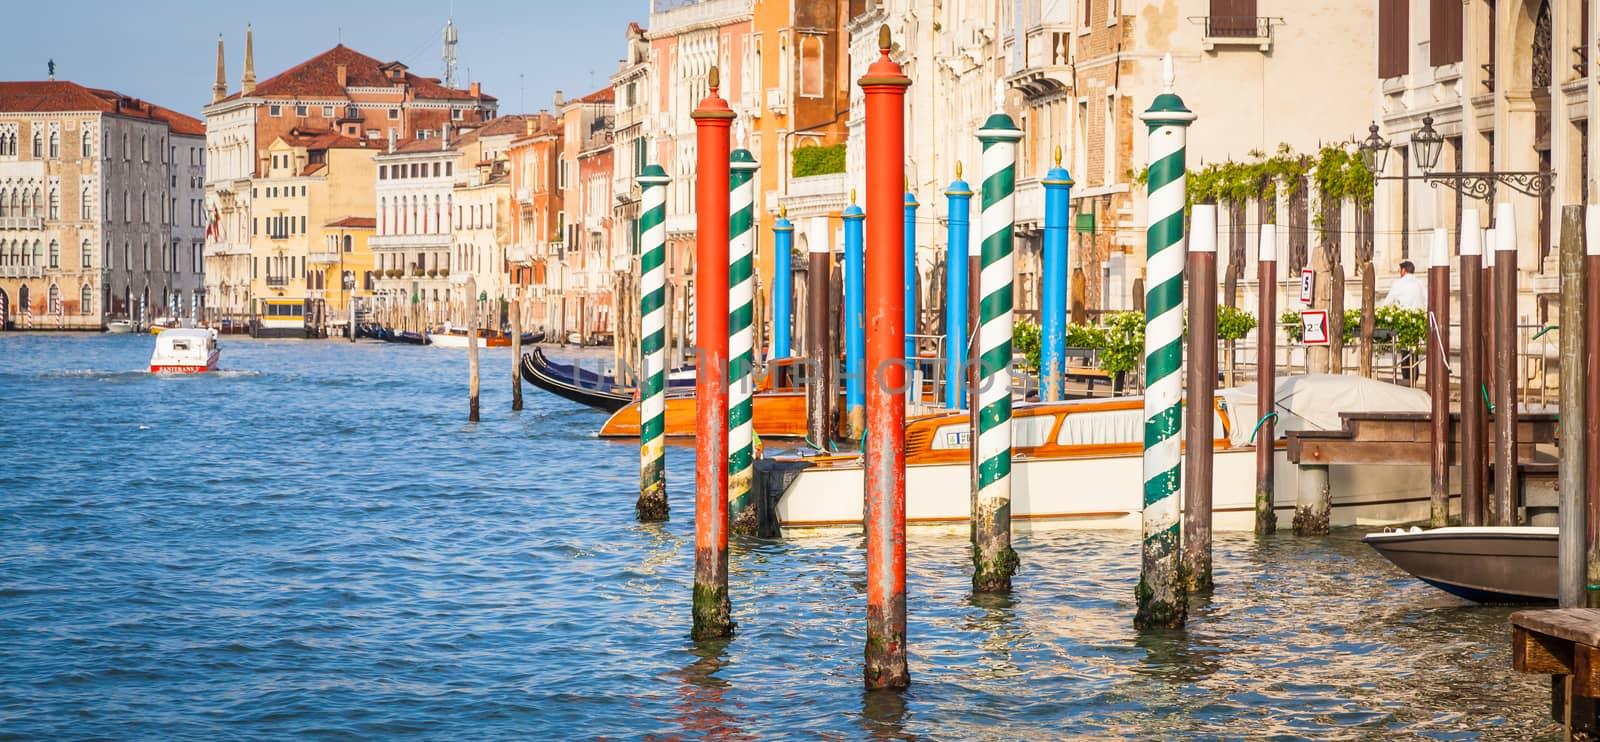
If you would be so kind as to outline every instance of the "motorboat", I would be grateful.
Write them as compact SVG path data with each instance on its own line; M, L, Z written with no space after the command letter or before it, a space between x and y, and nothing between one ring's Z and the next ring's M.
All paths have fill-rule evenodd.
M215 331L206 329L173 328L160 333L155 339L155 348L151 357L149 370L153 373L194 373L216 371L220 352Z
M1394 530L1366 535L1363 540L1398 567L1430 585L1465 599L1481 603L1513 603L1551 601L1558 599L1558 528L1545 526L1519 526L1515 527L1450 527L1431 529Z
M764 438L804 438L807 432L806 395L804 375L805 363L803 359L788 358L774 361L753 374L752 423L756 434ZM670 437L692 437L696 435L696 401L693 393L694 373L690 371L671 374L668 380L669 392L665 401L663 435ZM599 438L638 438L640 431L640 400L633 400L614 412L601 427Z
M110 334L130 334L134 333L136 329L136 325L133 321L126 319L109 320L106 325L106 332Z
M179 328L183 325L176 319L165 318L156 320L151 323L148 330L151 335L158 335L167 330Z
M447 324L441 330L427 334L431 343L434 347L446 348L468 348L469 335L467 330L462 328L454 328ZM509 347L512 341L509 337L486 330L477 330L477 337L478 347L482 348L495 347Z
M1142 397L1013 404L1012 519L1021 529L1140 529L1142 516L1144 415ZM857 528L862 521L864 464L860 454L807 456L787 453L758 461L755 488L781 529ZM969 523L972 504L970 470L970 417L968 411L955 411L909 420L905 431L906 515L908 524L949 527ZM1362 398L1407 411L1428 410L1426 393L1407 389L1356 391L1362 385L1394 386L1358 377L1327 376L1309 383L1302 377L1280 380L1280 388L1295 393L1279 395L1280 422L1275 432L1275 508L1281 520L1292 516L1299 490L1300 468L1288 463L1284 433L1326 424L1330 411L1321 409L1331 399L1355 412ZM1421 522L1429 516L1428 467L1407 464L1329 467L1333 525L1391 525ZM1213 399L1214 530L1251 530L1254 526L1255 479L1254 404L1235 404L1242 390L1224 390Z

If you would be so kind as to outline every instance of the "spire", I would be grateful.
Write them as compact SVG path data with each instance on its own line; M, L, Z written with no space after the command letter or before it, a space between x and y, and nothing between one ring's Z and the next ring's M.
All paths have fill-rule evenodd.
M216 71L215 80L212 91L212 103L220 102L227 94L227 87L226 78L223 35L219 33L217 44Z
M246 45L241 90L242 95L249 95L253 93L256 83L253 59L253 28L247 24Z

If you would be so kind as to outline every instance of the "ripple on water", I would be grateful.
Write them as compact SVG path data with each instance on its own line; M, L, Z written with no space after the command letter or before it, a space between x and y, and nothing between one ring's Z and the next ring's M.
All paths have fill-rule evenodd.
M141 336L21 336L0 334L0 420L39 422L0 426L0 540L0 737L441 737L1058 739L1063 737L1354 739L1554 738L1541 679L1510 673L1503 609L1466 606L1402 576L1346 532L1321 541L1218 534L1215 597L1194 607L1187 631L1139 634L1130 627L1139 538L1129 532L1018 534L1022 568L1010 599L972 597L966 535L914 533L909 544L911 689L903 694L863 693L860 668L865 579L859 533L824 533L777 542L734 539L730 561L737 639L696 645L686 639L693 552L691 448L668 450L673 519L661 525L633 521L638 450L592 436L605 417L527 388L528 409L512 415L503 384L485 384L482 423L466 424L465 355L425 347L223 338L223 374L158 378L142 372L151 343ZM509 370L510 354L489 352L484 368Z

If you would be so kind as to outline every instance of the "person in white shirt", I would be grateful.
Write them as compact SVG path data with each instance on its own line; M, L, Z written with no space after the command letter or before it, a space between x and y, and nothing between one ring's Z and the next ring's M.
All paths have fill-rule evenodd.
M1395 280L1385 298L1379 304L1383 306L1394 306L1410 310L1424 310L1427 305L1427 286L1425 281L1415 274L1414 264L1408 260L1400 263L1400 277Z

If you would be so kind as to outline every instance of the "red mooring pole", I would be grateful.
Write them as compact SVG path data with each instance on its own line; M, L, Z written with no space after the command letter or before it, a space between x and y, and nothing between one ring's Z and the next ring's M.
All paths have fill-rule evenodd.
M905 326L903 185L905 174L905 94L911 82L889 56L890 38L888 27L882 26L879 34L880 57L859 81L865 95L866 225L865 340L867 425L865 447L868 614L864 678L867 689L903 688L909 685L906 651L905 471L904 452L905 404Z
M729 636L734 631L728 587L728 389L727 385L729 302L730 127L735 114L718 94L719 76L715 65L709 71L709 93L691 114L696 127L697 165L697 227L695 281L697 365L696 386L696 554L692 638L696 640Z

